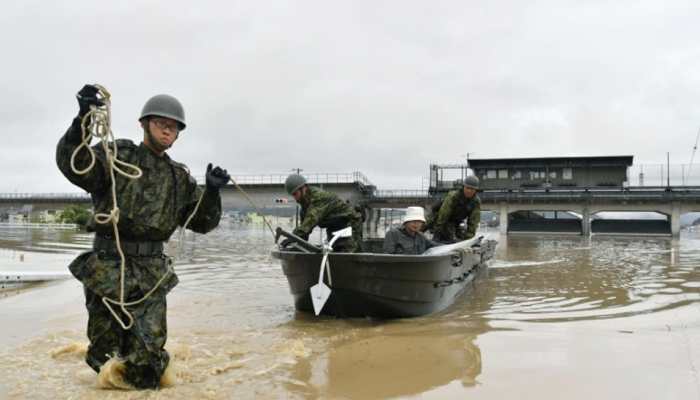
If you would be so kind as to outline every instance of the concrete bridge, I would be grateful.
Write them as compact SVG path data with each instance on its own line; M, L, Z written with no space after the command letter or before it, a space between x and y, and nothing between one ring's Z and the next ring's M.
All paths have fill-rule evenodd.
M641 187L495 190L481 192L482 210L497 213L501 233L537 233L548 232L565 234L644 233L675 235L680 234L680 216L685 213L700 212L700 186ZM428 209L439 198L424 191L410 190L379 190L360 172L344 174L306 174L310 184L336 193L348 202L361 205L365 209L367 229L376 228L382 216L382 209L398 209L413 205L420 205ZM238 176L234 178L260 211L268 214L293 215L296 209L294 201L284 190L283 184L286 174ZM66 193L43 194L0 194L0 209L28 210L33 213L39 210L60 209L70 204L90 204L89 194ZM667 216L665 221L622 220L616 221L596 219L596 212L655 212ZM224 210L252 211L256 210L234 185L229 185L221 191ZM542 218L543 213L553 213L554 218Z
M700 212L700 187L696 186L669 187L582 188L570 189L491 190L479 193L483 211L492 211L498 213L500 233L539 233L543 232L569 234L639 233L680 235L680 216L685 213ZM435 197L416 191L378 191L366 200L367 207L375 210L372 219L378 219L377 210L384 208L404 208L410 205L421 205L427 209L436 201ZM595 214L601 212L655 212L667 216L666 221L650 220L603 220L595 218ZM554 213L554 218L537 218L527 217L529 211ZM563 213L569 218L558 218L556 213Z

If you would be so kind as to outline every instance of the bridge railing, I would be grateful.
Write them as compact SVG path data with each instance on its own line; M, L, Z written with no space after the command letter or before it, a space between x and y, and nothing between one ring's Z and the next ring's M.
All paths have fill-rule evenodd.
M628 186L700 186L700 165L694 164L636 164L628 168Z
M429 193L425 190L410 190L399 189L395 190L375 190L371 197L376 198L419 198L430 197Z
M30 200L41 199L53 200L60 199L68 199L83 200L90 199L90 195L86 193L0 193L0 200L19 200L32 199Z
M346 183L359 183L366 186L373 185L365 175L358 171L347 173L301 173L306 178L308 183L313 184ZM239 184L284 184L285 181L289 174L286 173L282 174L252 174L232 175L232 179ZM204 176L196 176L197 181L201 183L205 182Z

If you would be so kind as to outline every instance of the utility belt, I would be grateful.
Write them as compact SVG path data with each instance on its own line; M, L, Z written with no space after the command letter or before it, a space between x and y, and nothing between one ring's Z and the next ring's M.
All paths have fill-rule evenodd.
M162 241L143 241L135 242L120 240L121 248L124 254L130 256L142 257L157 256L162 255L164 246ZM96 235L93 242L93 249L104 254L115 255L119 255L117 248L116 242L111 235L103 236Z

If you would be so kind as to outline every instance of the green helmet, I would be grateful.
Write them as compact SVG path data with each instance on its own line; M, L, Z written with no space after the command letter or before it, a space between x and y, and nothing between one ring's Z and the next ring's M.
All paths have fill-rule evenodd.
M475 190L479 190L479 181L478 177L471 175L465 178L463 182L463 187L471 188Z
M147 117L155 116L167 118L178 121L180 130L184 130L186 126L184 109L180 102L175 97L165 94L160 94L150 98L145 104L142 110L139 120L140 121Z
M302 176L298 174L290 174L286 179L285 184L285 188L288 194L292 195L295 191L299 189L303 186L307 184L306 179Z

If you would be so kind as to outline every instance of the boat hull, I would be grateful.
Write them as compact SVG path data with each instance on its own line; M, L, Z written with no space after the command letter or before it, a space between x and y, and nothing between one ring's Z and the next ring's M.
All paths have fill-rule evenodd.
M477 275L486 268L487 261L492 258L496 242L488 240L475 247L438 256L378 254L370 253L333 253L329 255L330 272L323 281L333 290L322 310L322 314L343 317L403 318L425 315L441 311L453 304L456 298L463 294ZM295 308L300 311L313 312L309 288L317 283L322 255L318 254L283 251L273 251L272 255L280 260L294 300Z

